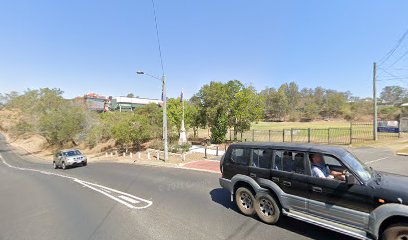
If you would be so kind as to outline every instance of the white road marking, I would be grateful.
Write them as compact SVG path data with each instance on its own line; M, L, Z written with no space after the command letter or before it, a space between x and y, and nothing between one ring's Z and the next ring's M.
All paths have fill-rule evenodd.
M118 197L129 202L133 203L134 204L139 203L139 201L138 201L126 196L121 195Z
M137 197L131 194L127 193L114 189L101 185L89 182L65 175L50 172L36 169L18 167L11 165L5 161L5 160L0 153L0 158L7 167L23 171L30 171L40 173L42 174L55 176L65 178L73 181L83 186L100 193L122 204L131 209L142 209L150 207L154 202L141 198Z
M112 193L111 192L105 189L101 189L104 191L108 193Z
M386 157L374 160L365 162L365 164L369 164L380 161L390 158L391 158L391 156L387 156L389 157Z

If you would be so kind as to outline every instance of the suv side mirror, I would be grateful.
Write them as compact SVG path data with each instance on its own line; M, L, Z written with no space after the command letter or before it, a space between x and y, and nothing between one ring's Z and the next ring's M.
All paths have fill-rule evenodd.
M357 183L358 183L358 182L353 174L352 174L348 171L346 171L345 174L345 181L347 185L353 185Z

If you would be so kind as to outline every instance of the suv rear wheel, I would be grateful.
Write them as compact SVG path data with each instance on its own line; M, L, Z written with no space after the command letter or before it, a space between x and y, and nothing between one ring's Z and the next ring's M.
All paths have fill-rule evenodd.
M386 228L382 235L382 240L408 240L408 223L400 223L398 224L394 224Z
M259 218L264 222L270 224L275 224L279 219L281 212L278 204L276 200L270 195L266 193L258 193L256 194L255 203L255 210Z
M62 162L62 169L65 170L66 170L66 167L65 162Z
M251 191L245 187L241 187L237 189L235 193L235 202L240 211L245 215L250 216L254 215L255 211L254 206L254 201L255 199Z

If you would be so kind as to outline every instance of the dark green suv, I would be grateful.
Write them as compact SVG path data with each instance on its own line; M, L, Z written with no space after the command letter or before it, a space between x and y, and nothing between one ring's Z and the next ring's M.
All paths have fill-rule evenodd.
M277 223L281 214L291 217L348 235L360 239L408 240L408 177L394 174L376 171L366 166L344 148L306 144L264 143L241 143L231 145L223 157L220 166L222 174L220 181L221 186L229 191L239 210L244 214L249 216L256 214L263 221L270 224Z

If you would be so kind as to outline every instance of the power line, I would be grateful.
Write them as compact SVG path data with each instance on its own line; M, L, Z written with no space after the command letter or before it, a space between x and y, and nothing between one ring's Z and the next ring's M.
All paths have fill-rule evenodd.
M398 75L398 76L391 73L387 70L383 68L378 68L383 72L385 73L389 76L378 77L380 78L376 81L397 81L401 82L405 84L405 82L403 82L408 80L408 76L406 76Z
M156 33L157 37L158 47L160 58L162 71L162 75L165 75L164 72L163 60L162 55L160 40L159 36L159 32L158 28L156 12L154 0L151 0L152 3L154 16L155 22Z
M395 52L402 43L407 35L408 35L408 29L407 29L402 36L397 42L395 46L384 56L379 60L380 65L383 65Z
M391 68L393 69L389 68L388 69L388 70L401 71L408 71L408 68Z
M407 81L408 81L408 78L387 78L389 79L385 78L380 78L376 80L379 81L398 81L406 83L404 82Z
M408 53L408 49L404 54L393 63L388 67L392 67L393 66L406 56Z
M391 72L387 72L389 71L383 68L379 68L380 70L393 77L398 77L396 76L395 75L390 73Z

